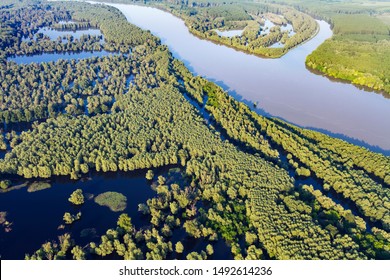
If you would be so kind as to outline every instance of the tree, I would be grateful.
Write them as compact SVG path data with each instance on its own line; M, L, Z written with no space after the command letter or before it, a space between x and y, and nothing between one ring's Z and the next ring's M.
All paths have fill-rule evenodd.
M161 185L165 184L166 180L163 176L159 175L161 176L158 176L158 181L159 185Z
M205 259L203 255L196 252L193 252L189 253L186 257L187 260L203 260Z
M162 234L167 237L173 236L172 235L172 231L170 227L166 224L164 224L163 228L161 230Z
M184 248L183 244L179 241L178 241L175 246L175 251L179 254L183 253L184 249Z
M257 235L253 233L249 232L246 232L245 235L245 240L248 245L250 245L254 244L257 240Z
M145 177L146 177L147 180L152 180L154 176L154 172L152 170L148 170Z
M84 164L80 164L80 169L83 174L87 174L89 172L89 168L88 164L82 163Z
M75 246L71 251L74 260L85 260L85 253L83 249L79 246Z
M9 180L4 180L0 181L0 188L2 189L6 189L11 185L11 181Z
M64 216L63 217L64 222L67 224L71 224L77 220L79 220L81 217L81 212L79 212L75 215L70 214L69 212L65 212Z
M133 228L132 221L131 223L131 218L125 213L124 213L120 215L118 219L117 225L121 228L126 232L130 232Z
M76 205L80 205L84 203L84 196L81 189L77 189L71 194L69 199L68 200L72 203Z
M207 255L211 256L212 255L214 254L214 250L212 245L210 244L209 243L206 247L206 251Z
M177 213L179 209L178 205L176 201L174 201L169 204L169 205L171 213L174 215Z
M191 236L195 238L200 238L202 233L201 234L200 226L198 221L194 219L195 220L189 220L185 222L183 226L187 233Z

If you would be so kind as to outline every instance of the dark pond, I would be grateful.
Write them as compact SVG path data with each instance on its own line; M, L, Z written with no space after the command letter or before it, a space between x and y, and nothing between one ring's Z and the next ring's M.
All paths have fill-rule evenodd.
M0 228L0 259L23 259L26 253L31 254L47 241L58 241L56 237L69 231L77 244L83 246L92 241L100 241L99 236L105 233L107 229L116 227L117 219L121 213L128 213L132 220L133 225L138 229L149 225L149 218L138 212L138 204L145 203L150 198L156 195L155 191L151 188L153 184L145 178L146 171L137 171L133 172L100 173L85 177L80 180L76 181L63 177L55 177L50 180L51 188L34 192L28 192L28 186L0 194L0 212L7 212L7 220L12 223L10 232L5 232L4 228ZM93 199L86 197L95 196L108 191L120 192L127 197L127 206L125 210L120 212L113 212L107 207L96 204ZM185 252L180 255L172 254L171 258L183 258L190 252L194 250L204 250L208 243L204 240L195 240L189 237L182 228L175 230L172 240L173 244L180 240L185 246ZM181 185L185 184L185 180L177 169L163 168L155 170L155 177L162 175L167 178L167 184L176 183ZM224 259L228 258L230 251L229 247L221 240L213 244L216 250L214 258ZM68 201L70 194L78 188L82 189L86 198L84 204L80 206L75 206ZM79 212L83 213L81 219L62 229L58 227L63 223L63 216L66 211L75 214ZM18 184L24 184L27 180L19 180ZM33 180L28 180L30 184Z
M90 229L98 235L104 234L107 229L116 226L116 222L121 212L112 212L108 207L100 206L92 199L88 200L81 206L74 206L68 200L71 193L80 187L84 194L91 194L95 196L101 193L109 191L119 192L127 196L127 207L124 211L132 217L133 224L137 227L141 227L147 222L138 211L138 204L143 203L156 193L151 189L150 184L145 178L145 172L133 172L131 173L114 173L97 174L79 181L73 181L66 178L57 177L50 180L51 188L31 193L27 192L27 187L0 194L0 210L8 213L7 218L12 224L12 231L7 233L2 230L0 232L0 250L2 259L23 259L26 253L31 253L38 249L42 243L52 240L56 240L58 235L71 232L74 239L83 245L93 240L93 236L81 237L81 232L85 229ZM65 212L75 214L79 211L83 212L81 219L70 226L66 226L64 230L57 227L64 223L62 219ZM27 238L28 242L24 242Z
M60 37L62 38L67 36L71 36L75 39L80 39L82 35L99 36L103 36L103 35L99 29L84 29L71 31L63 30L57 30L47 27L44 28L40 28L37 32L33 37L33 40L36 40L37 36L38 33L42 33L44 36L48 36L52 41L57 40L59 36ZM28 37L29 38L23 38L23 42L28 42L32 40Z

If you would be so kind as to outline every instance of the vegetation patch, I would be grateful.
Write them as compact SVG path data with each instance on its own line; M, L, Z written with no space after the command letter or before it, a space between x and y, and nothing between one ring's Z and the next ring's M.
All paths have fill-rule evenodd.
M10 180L3 180L1 181L0 182L0 187L3 191L4 190L8 189L9 186L10 188L11 182Z
M11 225L12 227L12 223L7 220L7 217L8 213L4 211L3 211L1 212L0 213L0 225L3 226L4 231L6 232L10 232L12 230Z
M65 212L64 216L63 217L63 221L66 222L64 223L69 225L75 222L76 221L81 219L81 212L79 212L75 215L72 214L68 212Z
M145 176L147 180L152 180L154 176L154 172L152 170L148 170Z
M51 184L47 182L37 181L30 184L30 185L27 190L27 191L31 193L31 192L35 192L50 188L51 188Z
M345 15L336 15L332 17L334 25L334 29L333 30L335 34L345 34L343 35L352 34L364 34L369 36L375 34L389 35L389 28L379 19L365 14L359 15L349 15L343 14Z
M80 235L81 238L87 238L85 237L93 238L97 236L97 232L95 228L88 228L81 230Z
M94 201L101 206L105 206L109 207L111 211L116 212L120 212L124 210L127 206L127 199L123 194L116 192L105 192L95 197Z
M367 41L351 43L351 41L339 40L336 36L334 39L328 40L307 57L306 64L312 68L320 71L329 76L349 81L356 85L369 87L375 90L383 91L390 95L390 40L374 42L367 42Z

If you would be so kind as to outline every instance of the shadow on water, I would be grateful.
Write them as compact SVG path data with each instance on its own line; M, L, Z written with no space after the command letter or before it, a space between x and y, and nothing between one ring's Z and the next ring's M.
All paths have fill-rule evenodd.
M33 55L12 56L7 59L18 64L40 63L47 62L54 62L60 59L70 60L73 59L84 59L94 57L100 57L107 56L114 53L103 50L101 51L93 51L71 52L63 52L45 53Z
M382 149L381 147L368 144L365 141L350 137L346 135L338 133L336 133L322 129L310 127L303 127L308 129L317 131L335 138L338 138L358 146L364 147L373 152L380 153L386 156L390 156L390 150Z
M322 72L318 70L311 68L306 65L305 64L306 69L313 74L321 76L326 78L332 82L333 82L350 85L352 83L347 80L345 80L326 75ZM362 90L372 93L380 94L381 95L385 98L388 99L390 99L390 93L388 93L382 90L377 90L370 88L369 87L356 84L352 84L356 87Z
M171 253L169 259L186 259L186 255L192 252L201 252L202 250L206 252L206 247L208 244L212 245L214 251L213 255L207 257L207 259L214 260L223 260L234 259L230 248L222 238L220 238L216 241L208 241L204 238L200 238L196 239L189 236L182 227L177 229L173 232L173 236L171 240L173 246L180 241L183 245L184 249L183 253L179 254L175 252Z
M227 91L230 96L234 97L237 101L245 103L250 109L254 111L260 115L271 118L277 118L285 122L298 127L302 128L316 131L332 137L340 139L352 144L366 148L373 152L380 153L386 156L390 156L390 150L384 149L378 146L372 145L362 140L351 137L341 133L336 133L328 130L315 127L309 127L298 125L299 124L289 122L289 121L278 116L271 115L270 113L261 108L256 106L258 105L249 100L245 99L234 90L230 90L228 86L222 81L210 79L209 80L215 83L220 86L223 90Z
M382 228L381 223L379 222L373 222L368 218L361 214L355 203L349 199L344 197L332 189L328 191L324 189L322 184L317 180L313 178L294 178L295 182L294 184L296 189L300 189L304 185L309 185L313 186L314 190L319 190L324 195L329 198L334 202L342 206L346 210L350 210L353 215L361 217L365 221L366 225L367 232L371 233L373 227Z

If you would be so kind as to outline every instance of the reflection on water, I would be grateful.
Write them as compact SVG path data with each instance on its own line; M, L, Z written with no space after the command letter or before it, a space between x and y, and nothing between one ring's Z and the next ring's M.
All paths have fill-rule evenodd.
M50 180L51 188L35 192L29 193L26 187L0 194L1 211L6 211L8 220L12 222L12 231L6 233L0 228L0 252L2 259L23 259L25 253L31 253L38 249L43 242L56 240L58 235L70 232L78 244L83 246L90 242L92 238L85 238L86 233L85 229L93 229L96 235L103 235L108 228L115 228L118 217L122 212L113 212L107 207L102 207L95 203L92 198L101 193L109 191L119 192L127 196L127 206L124 212L128 213L137 229L149 224L148 218L138 213L138 203L145 203L147 199L156 195L145 177L145 171L126 172L95 174L77 181L71 180L66 177L54 177ZM65 212L77 213L78 211L82 212L82 219L63 229L57 229L63 223L62 218ZM78 188L82 189L86 199L85 203L80 206L72 205L68 200L71 193ZM156 171L156 175L167 174L167 167ZM20 185L27 180L20 179ZM29 242L21 242L27 238Z
M27 42L36 40L38 35L37 34L43 34L43 36L46 36L50 38L50 40L57 40L59 36L60 37L62 38L67 36L71 36L75 39L80 39L83 35L98 36L103 36L103 35L99 29L84 29L72 31L66 30L57 30L50 28L46 27L44 28L40 28L36 34L35 33L32 40L28 37L22 39L23 42ZM63 40L61 41L65 42L68 40Z
M352 85L332 81L325 77L311 73L305 68L305 58L325 40L332 36L332 32L328 23L321 21L317 21L320 27L320 31L313 39L294 49L280 59L264 59L204 40L198 38L190 34L183 21L166 12L154 8L120 4L111 4L123 12L129 21L145 29L151 30L152 33L161 38L163 43L168 45L174 56L183 61L195 74L203 76L221 85L239 100L251 104L257 101L259 112L279 117L297 125L319 129L337 134L341 134L390 151L390 122L387 121L390 110L390 99L386 99L380 94L365 91Z
M25 55L9 57L7 61L12 61L18 64L40 63L56 61L60 59L70 60L73 59L84 59L94 57L101 57L106 56L112 54L112 53L105 51L96 51L92 52L88 51L84 51L82 52L77 52L55 53L47 53L32 55Z

